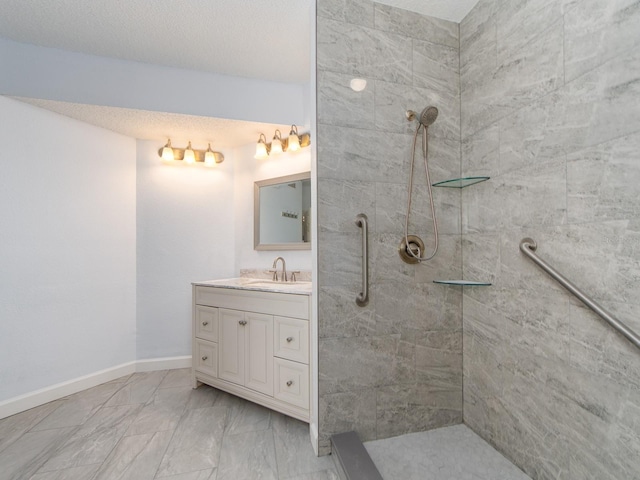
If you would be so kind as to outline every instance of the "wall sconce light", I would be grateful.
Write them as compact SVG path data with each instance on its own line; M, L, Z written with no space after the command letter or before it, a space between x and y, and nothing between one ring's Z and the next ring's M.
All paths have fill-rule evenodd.
M300 140L296 126L292 125L287 142L287 151L296 152L301 148L300 144Z
M224 161L224 155L220 152L213 151L209 143L207 150L201 150L193 149L190 140L187 147L183 149L172 147L170 139L169 139L166 145L157 152L163 161L171 161L176 160L180 161L184 160L185 164L189 165L193 165L197 163L204 163L205 166L212 167Z
M299 134L296 126L292 125L289 137L282 139L280 130L276 130L273 139L271 143L266 143L266 139L265 135L261 133L256 146L256 154L254 158L261 160L266 159L271 155L289 151L291 152L295 152L302 148L310 145L310 134L308 133Z
M280 130L276 129L274 136L271 143L270 155L279 154L283 153L283 148L281 134Z
M258 141L256 146L256 150L255 159L268 159L269 150L270 146L267 145L265 135L261 133Z

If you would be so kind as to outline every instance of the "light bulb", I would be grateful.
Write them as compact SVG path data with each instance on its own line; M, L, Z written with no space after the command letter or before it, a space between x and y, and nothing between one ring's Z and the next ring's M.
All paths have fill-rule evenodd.
M212 167L216 165L215 156L214 152L211 149L210 143L205 153L204 162L205 166L210 167Z
M169 139L166 145L163 147L161 156L163 161L172 161L175 159L173 149L172 150L170 139Z
M262 160L263 159L267 159L268 157L268 152L266 142L266 138L262 132L256 146L256 153L254 157L256 159Z
M271 143L271 154L279 154L283 153L283 151L281 139L281 134L279 130L276 130L273 139Z
M287 151L295 152L299 150L301 148L300 146L300 142L297 130L297 126L296 128L295 125L292 125L292 128L289 134L288 141Z
M191 142L189 140L189 143L187 147L184 152L184 160L187 165L191 165L195 163L195 154L191 146Z

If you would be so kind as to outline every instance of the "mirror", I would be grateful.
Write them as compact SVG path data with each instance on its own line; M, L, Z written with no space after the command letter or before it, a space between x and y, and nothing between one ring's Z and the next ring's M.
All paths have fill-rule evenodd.
M310 171L298 174L286 176L255 182L254 189L254 249L259 250L303 250L311 248L311 225L310 221L311 205Z

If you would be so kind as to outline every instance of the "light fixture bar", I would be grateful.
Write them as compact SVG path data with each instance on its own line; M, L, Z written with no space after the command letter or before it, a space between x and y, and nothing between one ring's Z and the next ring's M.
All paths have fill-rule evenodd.
M187 148L179 148L171 146L169 141L168 145L170 145L172 149L173 153L173 160L180 161L184 161L184 153ZM193 149L194 154L196 163L204 163L205 159L206 149L202 150ZM214 154L216 164L222 163L224 160L224 156L221 152L213 151L213 156ZM165 147L163 145L158 151L158 155L163 159L163 151Z

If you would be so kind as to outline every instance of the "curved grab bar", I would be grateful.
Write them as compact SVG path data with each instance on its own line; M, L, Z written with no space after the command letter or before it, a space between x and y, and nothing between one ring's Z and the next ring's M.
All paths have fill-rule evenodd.
M534 253L537 249L537 244L532 238L523 238L520 243L520 250L569 291L601 317L637 347L640 348L640 336L630 329L623 323L618 320L602 307L569 281L561 274Z
M368 218L366 214L362 213L356 216L356 225L362 228L362 291L356 297L356 304L361 307L363 307L367 305L369 301L368 284Z

